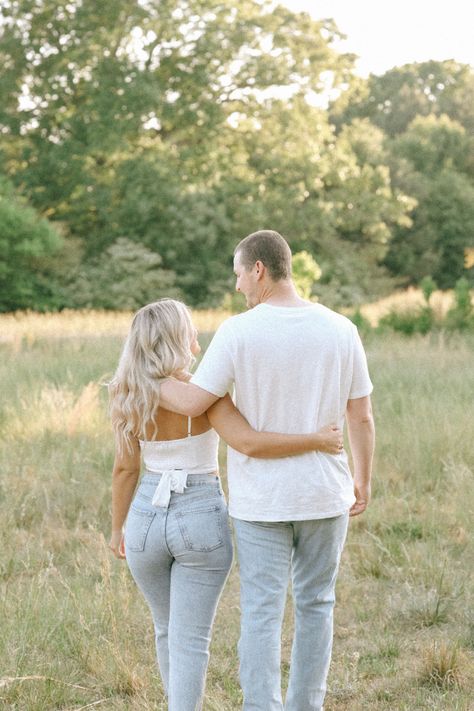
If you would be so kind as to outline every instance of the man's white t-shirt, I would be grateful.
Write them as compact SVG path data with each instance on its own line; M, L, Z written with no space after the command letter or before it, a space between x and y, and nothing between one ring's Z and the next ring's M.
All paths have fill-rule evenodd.
M224 396L234 384L236 406L255 430L288 433L312 433L333 422L342 428L348 400L368 396L372 390L365 354L355 325L347 318L319 304L297 307L281 307L262 303L248 311L230 318L220 326L190 382L217 396ZM229 514L236 518L251 521L276 521L307 520L337 516L347 511L354 502L353 484L346 453L332 455L316 451L295 456L271 459L259 459L246 456L228 447Z

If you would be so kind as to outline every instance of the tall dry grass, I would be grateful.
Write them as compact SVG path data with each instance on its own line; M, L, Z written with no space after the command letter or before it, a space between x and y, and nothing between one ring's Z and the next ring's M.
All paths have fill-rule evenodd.
M53 339L76 338L79 334L84 338L122 338L129 328L132 316L131 312L121 312L85 310L65 310L61 312L40 314L30 311L0 314L0 344L8 343L18 350L24 345L30 345L41 339ZM375 327L381 318L393 310L401 312L412 311L425 304L422 290L412 287L374 302L363 305L360 310L363 315ZM193 310L193 319L200 333L213 333L222 322L232 314L228 311L207 309L209 310ZM431 295L430 301L436 320L441 322L454 302L453 291L437 291Z
M40 314L28 311L0 314L0 343L9 343L17 350L21 349L22 345L31 345L36 341L42 339L54 339L77 338L78 334L85 338L123 338L131 324L132 312L121 312L85 310L63 310L65 311ZM193 319L198 330L203 333L214 332L223 320L231 315L230 312L214 310L193 310Z
M392 294L375 302L366 304L361 307L360 312L369 322L373 327L377 326L381 318L393 311L400 312L412 312L425 305L426 301L421 290L413 287ZM446 291L437 290L430 296L430 304L437 322L443 321L448 311L454 305L454 294L452 290Z
M75 710L87 708L135 711L166 708L154 661L153 634L149 613L124 565L111 557L107 547L110 523L110 475L113 453L103 382L115 367L122 338L106 330L101 316L85 314L84 323L74 314L76 331L63 338L59 325L68 315L61 314L47 322L57 326L49 337L42 330L46 321L28 316L34 339L12 339L0 346L0 430L0 707L17 711ZM333 662L330 674L326 711L467 711L472 708L474 643L472 516L474 500L474 420L472 410L474 340L464 337L419 337L409 340L392 335L386 340L374 334L366 343L375 388L373 397L378 433L373 502L366 514L352 522L339 578ZM204 711L235 711L241 707L236 647L239 621L238 576L234 567L217 615ZM289 601L283 640L283 678L288 672L292 623Z

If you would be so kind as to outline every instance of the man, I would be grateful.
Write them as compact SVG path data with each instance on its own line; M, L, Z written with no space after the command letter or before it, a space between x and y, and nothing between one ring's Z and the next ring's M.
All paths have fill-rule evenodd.
M355 326L347 319L323 306L300 299L291 278L291 250L281 235L265 229L248 236L237 245L234 258L236 289L245 295L249 311L226 320L217 331L191 383L167 382L162 385L162 406L196 417L234 385L236 405L255 429L292 433L314 431L333 422L342 427L346 417L354 467L354 479L350 475L346 453L333 455L317 452L271 460L253 459L228 448L229 513L233 517L241 579L241 636L239 644L240 672L245 711L322 711L332 644L332 624L337 570L347 531L348 516L361 514L369 504L374 431L369 394L372 390L365 355ZM287 697L283 707L280 674L281 627L290 573L295 609L295 628Z

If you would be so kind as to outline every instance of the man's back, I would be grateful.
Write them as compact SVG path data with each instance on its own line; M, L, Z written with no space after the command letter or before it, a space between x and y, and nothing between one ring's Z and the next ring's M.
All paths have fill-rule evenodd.
M236 405L255 429L289 433L312 432L333 422L342 427L348 398L368 396L372 388L362 347L355 328L348 319L318 304L299 307L281 307L262 303L245 313L230 319L221 326L193 380L195 384L220 396L234 383ZM354 501L352 482L345 453L337 456L314 452L296 457L273 460L252 459L229 448L228 469L230 496L230 514L236 518L265 521L314 519L335 516L347 510Z

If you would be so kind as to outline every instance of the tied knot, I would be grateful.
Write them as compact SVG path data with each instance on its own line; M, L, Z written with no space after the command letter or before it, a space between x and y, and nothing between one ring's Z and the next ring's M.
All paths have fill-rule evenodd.
M155 491L152 501L152 505L156 507L161 507L168 508L172 491L176 493L183 493L186 487L187 471L174 469L163 471L160 481Z

